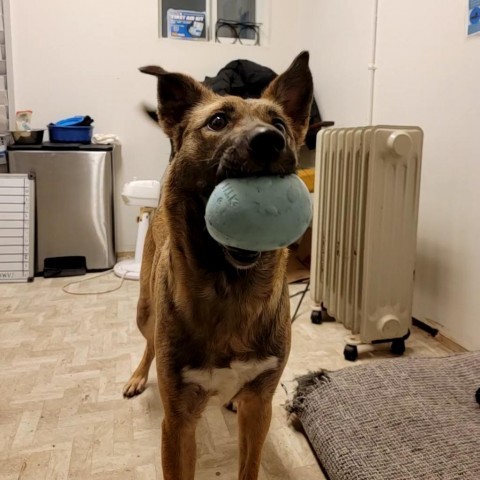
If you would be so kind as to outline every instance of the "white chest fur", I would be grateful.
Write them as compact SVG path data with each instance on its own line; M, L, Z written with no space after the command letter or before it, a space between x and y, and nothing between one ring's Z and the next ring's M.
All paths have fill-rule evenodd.
M229 368L207 369L191 369L185 368L183 371L183 379L185 383L192 383L197 384L210 393L218 395L223 402L228 402L240 391L243 386L257 377L264 372L278 367L278 358L272 356L262 360L251 360L246 362L236 361L232 361Z

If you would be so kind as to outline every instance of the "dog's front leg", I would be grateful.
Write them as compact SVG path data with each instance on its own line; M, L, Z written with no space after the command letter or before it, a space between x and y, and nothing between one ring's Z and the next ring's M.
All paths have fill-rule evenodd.
M239 464L239 480L257 480L260 466L262 448L270 426L272 411L272 395L262 392L257 392L248 390L241 393L237 398L238 402L237 409L239 429L239 445L240 449Z
M163 373L159 370L158 379L165 415L162 426L162 463L164 480L194 480L196 457L196 444L195 435L196 427L209 398L208 393L199 386L194 384L184 384L179 386L174 376Z
M162 427L162 458L163 476L164 480L194 480L196 458L196 444L195 437L196 421L186 421L180 418L165 418Z

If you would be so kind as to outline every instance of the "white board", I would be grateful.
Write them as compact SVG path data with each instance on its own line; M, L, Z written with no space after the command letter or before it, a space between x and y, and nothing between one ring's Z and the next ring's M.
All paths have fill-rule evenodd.
M34 275L34 180L25 174L0 174L0 283L33 281Z

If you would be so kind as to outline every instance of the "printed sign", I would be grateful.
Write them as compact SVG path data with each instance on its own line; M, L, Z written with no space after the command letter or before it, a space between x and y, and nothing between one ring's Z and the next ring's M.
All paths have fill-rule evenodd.
M472 35L475 34L480 33L480 0L469 0L468 19L468 35Z
M25 282L33 279L34 273L34 251L34 181L24 174L0 174L0 283L9 282Z
M167 20L168 38L175 38L193 40L207 40L206 31L206 13L194 11L169 9L167 12Z

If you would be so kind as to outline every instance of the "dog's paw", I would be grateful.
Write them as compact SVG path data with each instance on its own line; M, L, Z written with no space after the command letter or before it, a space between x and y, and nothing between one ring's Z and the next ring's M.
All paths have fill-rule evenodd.
M130 379L125 385L123 389L123 398L131 398L140 394L145 390L146 386L147 377L133 375Z

